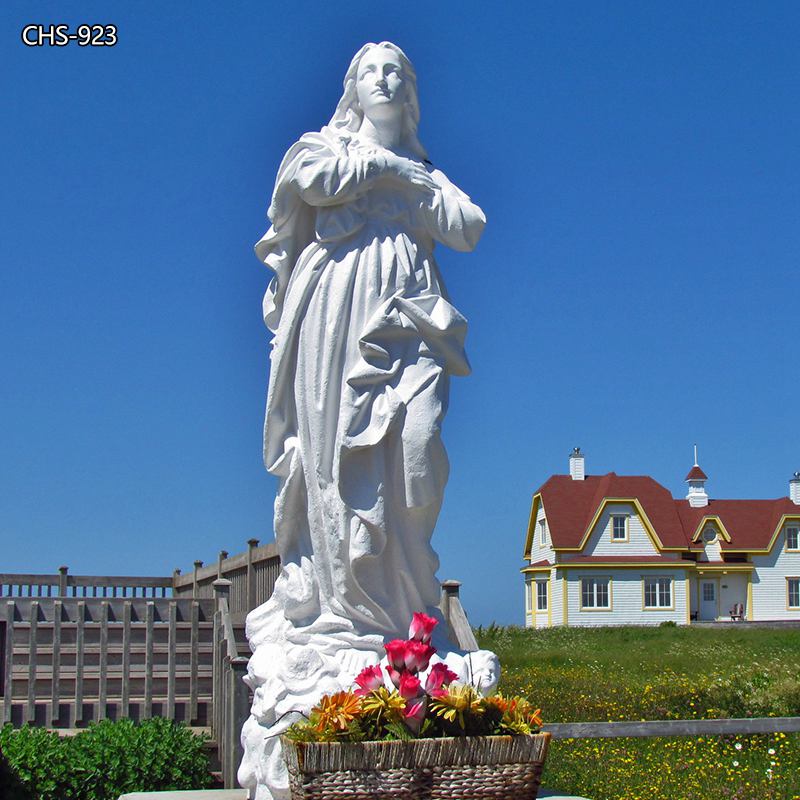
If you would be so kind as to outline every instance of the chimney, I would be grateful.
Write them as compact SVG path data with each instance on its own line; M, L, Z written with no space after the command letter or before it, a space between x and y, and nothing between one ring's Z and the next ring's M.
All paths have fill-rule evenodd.
M569 460L570 475L573 480L583 481L585 479L584 456L581 452L580 447L575 447L570 455Z
M685 479L689 486L688 493L686 497L691 507L696 508L708 506L709 498L706 492L705 483L708 478L699 466L697 459L697 448L695 444L694 451L695 456L694 465L687 475Z
M792 502L797 505L800 505L800 472L795 472L793 477L790 481L790 485L789 496Z

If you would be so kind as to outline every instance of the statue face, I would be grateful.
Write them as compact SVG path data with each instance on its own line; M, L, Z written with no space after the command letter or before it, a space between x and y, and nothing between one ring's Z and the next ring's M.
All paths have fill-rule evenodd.
M406 85L399 57L388 47L373 47L364 54L360 61L357 76L356 92L358 101L364 116L371 120L383 120L402 116L406 95Z

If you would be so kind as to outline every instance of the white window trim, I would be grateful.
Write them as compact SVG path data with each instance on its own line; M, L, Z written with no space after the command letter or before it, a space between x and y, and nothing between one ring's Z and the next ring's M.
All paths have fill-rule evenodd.
M644 611L666 611L675 610L675 581L673 576L667 575L648 575L642 577L642 607ZM647 595L646 587L647 581L654 581L665 580L669 580L669 585L670 605L647 605L646 599ZM659 602L661 598L661 593L658 582L656 584L656 601Z
M579 603L580 611L593 612L608 612L613 611L613 603L612 580L611 576L605 575L587 576L585 575L580 578L578 587L579 593ZM608 606L584 606L583 601L583 580L603 581L607 581L608 585ZM597 589L595 583L593 597L596 602L597 596Z
M629 541L630 537L630 515L628 514L616 513L611 515L611 525L610 538L612 543L625 543ZM615 519L622 519L624 522L624 532L625 534L623 538L619 538L615 537Z
M546 518L539 519L539 539L540 547L545 547L548 543L547 529Z
M792 576L787 576L786 581L786 602L787 610L800 610L800 604L796 605L790 605L790 585L791 581L798 581L798 600L800 600L800 577Z
M537 613L542 613L548 611L549 605L549 580L535 580L536 588L536 601L535 608ZM544 597L544 607L540 607L539 602L540 597L539 592L541 586L545 586Z
M796 524L786 525L785 534L785 550L788 552L800 552L800 525ZM797 538L796 542L798 546L796 547L789 547L789 530L791 529L797 531Z

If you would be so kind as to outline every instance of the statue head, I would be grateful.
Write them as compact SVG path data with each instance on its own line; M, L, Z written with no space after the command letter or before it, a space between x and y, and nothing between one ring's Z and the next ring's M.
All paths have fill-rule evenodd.
M401 49L391 42L367 43L353 57L344 79L344 92L328 125L338 132L358 132L366 115L374 114L383 116L401 111L398 115L398 123L403 127L402 140L407 148L425 159L427 155L418 139L417 132L420 115L415 71L409 59ZM375 77L382 77L381 90L375 90Z

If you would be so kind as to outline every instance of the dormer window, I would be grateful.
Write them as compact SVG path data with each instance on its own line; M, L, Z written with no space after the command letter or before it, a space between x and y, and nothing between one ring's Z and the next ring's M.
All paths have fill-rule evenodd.
M623 542L628 541L628 515L613 515L612 520L611 539L615 542Z
M717 541L718 536L717 532L714 528L710 527L704 530L702 536L703 542L708 545L713 543Z
M545 519L541 519L539 522L539 534L540 546L547 546L547 528Z

